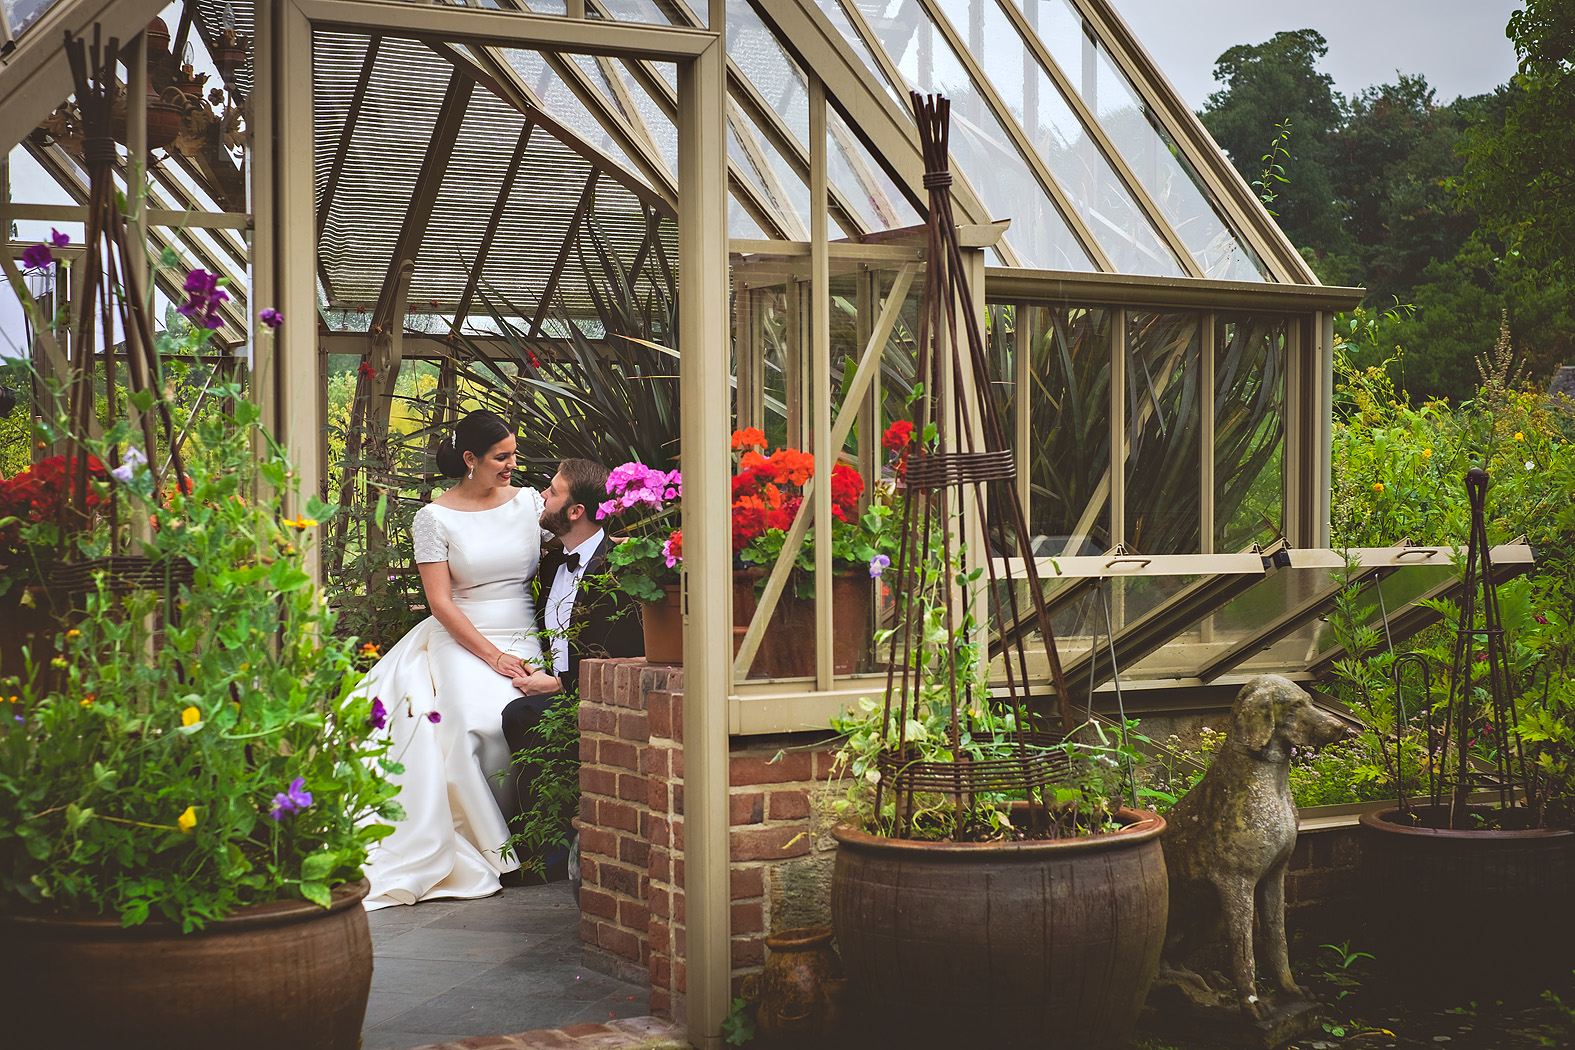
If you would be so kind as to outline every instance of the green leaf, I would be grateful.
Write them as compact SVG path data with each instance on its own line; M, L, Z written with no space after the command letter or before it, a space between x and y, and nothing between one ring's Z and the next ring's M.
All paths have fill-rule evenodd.
M339 855L334 852L314 852L305 858L302 865L302 881L316 881L325 880L335 869L339 863Z
M384 529L387 510L387 490L381 492L374 512L374 522L379 530Z
M331 893L329 885L326 881L303 881L300 886L303 897L324 908L328 908L331 903Z

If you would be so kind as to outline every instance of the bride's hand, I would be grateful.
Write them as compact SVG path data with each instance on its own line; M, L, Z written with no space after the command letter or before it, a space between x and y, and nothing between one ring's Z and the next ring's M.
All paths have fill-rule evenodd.
M529 674L516 677L513 681L513 685L525 695L553 695L561 691L562 687L560 679L542 670L538 670Z
M494 658L493 667L500 675L513 679L524 676L529 673L520 657L506 652L501 652Z

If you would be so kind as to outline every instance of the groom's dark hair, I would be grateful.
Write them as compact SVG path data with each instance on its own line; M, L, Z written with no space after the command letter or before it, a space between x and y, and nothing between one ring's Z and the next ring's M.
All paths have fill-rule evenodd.
M594 520L596 508L609 497L606 488L610 470L599 462L580 458L573 458L560 461L558 471L568 484L571 504L582 504L586 509L587 515Z

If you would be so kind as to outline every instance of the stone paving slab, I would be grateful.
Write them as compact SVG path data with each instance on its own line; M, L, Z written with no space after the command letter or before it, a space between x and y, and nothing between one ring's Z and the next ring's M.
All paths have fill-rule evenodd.
M413 1050L692 1050L682 1027L653 1017L614 1019L606 1023L589 1023L501 1036L481 1036L430 1045Z

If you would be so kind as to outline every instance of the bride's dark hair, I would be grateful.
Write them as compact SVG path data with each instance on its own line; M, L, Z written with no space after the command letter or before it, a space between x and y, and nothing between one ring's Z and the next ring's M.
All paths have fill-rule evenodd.
M511 433L510 429L503 419L495 413L482 408L469 413L456 424L451 434L442 439L436 451L436 465L447 478L463 478L469 469L463 458L464 452L470 452L479 458Z

